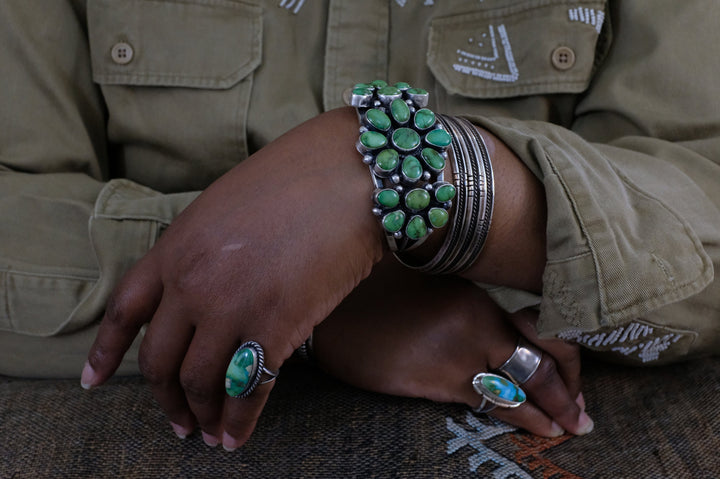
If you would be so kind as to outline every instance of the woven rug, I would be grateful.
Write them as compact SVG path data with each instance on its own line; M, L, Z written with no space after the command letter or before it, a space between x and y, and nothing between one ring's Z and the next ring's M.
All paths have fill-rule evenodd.
M538 438L481 415L476 417L463 406L437 404L422 400L399 398L364 392L341 383L304 364L286 364L254 435L246 446L232 453L205 446L198 433L182 441L176 438L141 378L117 378L104 387L88 392L81 389L77 380L29 380L0 378L0 478L228 478L462 478L469 477L516 478L720 478L720 358L710 358L654 369L623 369L599 363L587 363L583 374L588 411L596 424L595 432L583 437Z

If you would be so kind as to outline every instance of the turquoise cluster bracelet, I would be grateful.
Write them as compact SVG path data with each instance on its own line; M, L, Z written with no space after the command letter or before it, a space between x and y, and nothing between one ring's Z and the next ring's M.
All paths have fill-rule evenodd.
M360 132L356 147L369 167L375 188L372 196L374 204L373 213L379 217L391 250L395 252L402 252L418 245L436 228L441 228L447 224L452 201L456 194L456 186L444 181L444 170L448 158L447 151L453 140L449 132L437 121L436 116L427 106L429 93L402 82L389 86L385 81L377 80L370 83L356 84L351 91L347 102L357 109L360 123Z

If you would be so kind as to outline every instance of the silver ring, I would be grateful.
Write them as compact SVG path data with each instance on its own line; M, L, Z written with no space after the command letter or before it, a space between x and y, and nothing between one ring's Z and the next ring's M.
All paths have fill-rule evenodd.
M482 401L478 407L473 409L474 414L475 413L487 413L491 411L497 407L496 405L487 400L486 396L482 396Z
M527 397L522 388L511 381L501 376L490 373L479 373L473 377L472 385L476 392L483 397L483 402L478 409L482 408L486 409L486 401L503 408L514 408L519 406L525 402Z
M497 369L506 375L513 381L518 384L523 384L529 380L538 368L542 358L542 351L538 348L531 344L522 337L519 337L517 346L508 360Z
M271 371L264 366L264 352L262 346L258 343L254 341L247 341L238 348L230 361L226 371L225 385L226 393L233 398L244 398L250 395L258 385L270 383L276 379L278 373ZM260 378L264 375L268 376L264 379Z

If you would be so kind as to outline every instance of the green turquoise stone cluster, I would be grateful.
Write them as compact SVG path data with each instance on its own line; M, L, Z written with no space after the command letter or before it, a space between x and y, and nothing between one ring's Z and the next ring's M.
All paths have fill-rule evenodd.
M423 239L434 229L445 227L449 220L449 210L456 193L455 187L444 180L444 171L447 161L447 151L452 142L452 136L439 124L434 112L427 108L429 93L402 81L389 86L383 79L365 83L358 83L351 90L350 104L358 109L361 125L357 149L363 156L364 162L370 167L375 185L374 201L375 205L374 212L379 216L386 233L394 238L395 243L391 242L391 250L400 251Z

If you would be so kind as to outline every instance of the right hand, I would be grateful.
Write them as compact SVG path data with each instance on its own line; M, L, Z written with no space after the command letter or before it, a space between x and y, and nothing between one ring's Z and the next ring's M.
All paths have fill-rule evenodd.
M315 329L313 342L315 358L322 368L350 384L381 393L424 398L442 402L460 402L476 408L482 400L470 384L475 374L494 370L505 362L513 352L520 333L543 351L543 358L537 371L522 387L528 395L528 401L515 409L496 408L490 414L541 436L557 436L566 431L576 434L590 433L593 423L585 412L580 387L580 357L578 346L558 340L540 340L534 330L535 313L528 310L508 316L478 287L461 278L425 276L409 271L388 258L340 305L332 315Z

